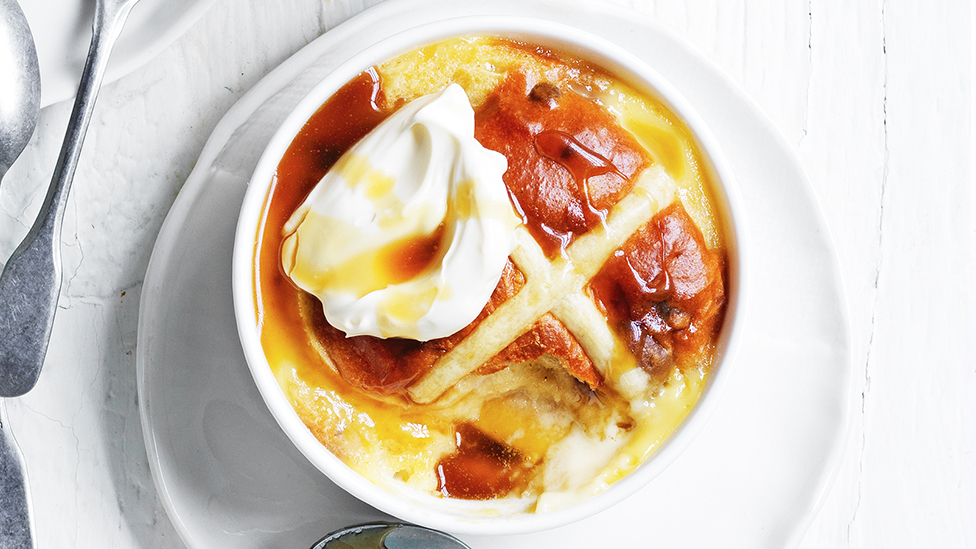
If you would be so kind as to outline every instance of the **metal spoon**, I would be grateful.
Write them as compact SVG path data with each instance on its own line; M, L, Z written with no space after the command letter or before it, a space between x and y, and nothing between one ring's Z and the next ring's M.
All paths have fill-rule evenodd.
M41 93L40 88L40 75L35 44L27 21L16 0L0 0L0 72L3 76L0 80L0 181L25 148L32 135L38 119Z
M94 107L96 96L107 66L112 47L120 34L129 11L138 0L99 0L96 6L92 42L56 168L45 200L37 219L25 238L9 259L0 278L0 397L18 396L27 392L35 385L45 358L58 301L62 277L60 250L62 221L68 194Z
M35 129L40 107L40 74L35 44L27 21L16 0L0 0L0 72L3 76L0 80L0 181L23 151ZM9 429L4 401L0 398L0 548L34 548L34 529L30 495L23 456ZM0 378L7 373L0 369Z
M332 533L313 545L311 549L470 549L467 545L445 533L422 527L399 523L388 523L382 522L366 524L344 528Z

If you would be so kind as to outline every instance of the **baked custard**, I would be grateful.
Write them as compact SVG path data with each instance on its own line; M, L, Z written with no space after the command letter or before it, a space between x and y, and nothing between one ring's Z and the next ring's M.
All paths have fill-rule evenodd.
M263 349L280 386L300 418L321 443L353 469L379 486L450 501L477 500L484 512L540 512L560 508L600 492L651 457L695 405L708 380L725 306L724 226L711 201L710 184L690 131L658 101L640 94L602 68L562 52L493 36L470 36L422 47L362 72L333 95L305 124L279 163L260 222L255 257L256 305Z

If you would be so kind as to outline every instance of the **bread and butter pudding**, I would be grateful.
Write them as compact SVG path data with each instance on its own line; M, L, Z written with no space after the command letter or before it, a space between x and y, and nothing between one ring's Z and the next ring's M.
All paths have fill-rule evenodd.
M314 437L352 469L379 486L455 501L476 499L484 512L541 512L561 508L605 490L653 455L693 408L709 378L726 303L725 229L711 198L711 185L690 130L658 100L641 94L605 70L566 53L528 43L488 36L466 36L420 48L363 71L329 98L305 124L279 162L260 219L254 258L255 304L263 351L283 393Z

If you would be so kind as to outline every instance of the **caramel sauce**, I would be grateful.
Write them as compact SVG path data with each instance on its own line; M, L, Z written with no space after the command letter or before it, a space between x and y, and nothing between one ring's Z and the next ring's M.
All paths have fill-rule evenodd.
M280 250L283 239L282 228L292 214L325 174L349 148L387 117L389 113L382 112L378 106L382 93L378 76L375 71L368 69L343 87L311 116L282 157L270 189L258 242L259 258L256 268L262 299L258 299L259 323L275 325L275 330L294 330L302 334L302 322L297 307L296 295L300 292L283 272L280 259ZM270 337L262 330L262 340Z
M610 321L642 366L655 380L660 381L668 376L674 367L685 367L698 360L701 352L708 349L711 339L721 326L722 312L725 303L724 284L724 257L721 252L707 249L701 232L687 214L680 202L677 201L657 214L618 249L589 284L595 296L606 310Z
M570 134L556 130L546 130L535 135L534 142L535 148L539 154L557 163L567 169L575 183L577 192L583 205L582 213L588 226L598 222L605 221L606 211L598 209L594 206L588 184L590 178L607 174L614 174L626 182L627 179L610 161L598 153L586 147Z
M520 485L529 469L529 462L519 451L488 436L470 424L465 423L457 426L455 430L456 449L453 453L446 456L439 461L436 467L438 479L438 492L445 497L474 500L486 500L507 495Z
M271 191L275 198L275 211L286 219L324 175L338 160L342 154L391 114L380 109L382 92L379 77L375 70L371 69L362 73L334 94L307 122L292 143L279 163L276 176L278 180L288 182L282 189L275 188Z
M537 83L530 86L524 74L512 72L476 112L475 137L486 147L500 152L507 157L509 165L504 177L511 198L525 225L550 258L557 255L578 237L600 223L611 209L633 186L632 177L651 163L649 155L630 133L620 127L615 118L598 102L573 91L560 89L555 83Z
M378 255L375 267L380 271L380 277L389 284L399 284L413 279L427 269L439 255L445 230L445 226L442 222L435 231L429 234L407 238L401 241L395 242L381 251Z

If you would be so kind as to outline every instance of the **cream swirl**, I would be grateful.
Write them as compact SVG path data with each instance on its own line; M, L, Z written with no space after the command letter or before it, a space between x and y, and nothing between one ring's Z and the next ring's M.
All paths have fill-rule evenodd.
M403 106L347 151L311 192L285 225L281 264L295 285L320 298L327 321L350 336L404 337L423 341L452 335L475 319L489 300L515 244L514 229L518 223L502 179L508 163L502 154L483 148L474 137L474 114L463 88L454 83L440 92L424 96Z

